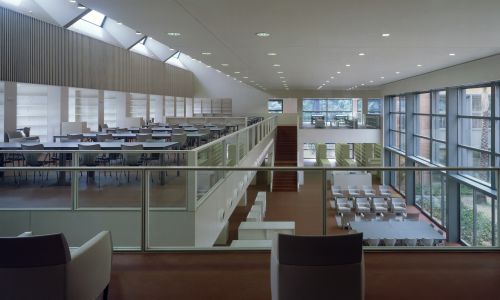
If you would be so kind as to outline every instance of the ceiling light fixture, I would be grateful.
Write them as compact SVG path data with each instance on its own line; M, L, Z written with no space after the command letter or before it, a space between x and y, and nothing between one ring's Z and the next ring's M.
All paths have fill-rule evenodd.
M351 65L350 64L346 64L346 67L351 67Z
M221 64L221 66L226 67L230 65L226 63L222 63L224 64Z
M118 25L123 25L123 23L121 22L117 22Z
M328 80L324 81L327 83L330 83L330 81Z
M372 80L368 81L371 83L374 83L374 81Z
M391 35L388 33L384 33L383 32L382 37L388 37Z
M250 77L244 76L243 79L248 79Z
M282 83L286 83L288 81L282 81Z
M337 74L341 74L341 72L339 71L337 71Z
M365 56L367 54L363 53L360 53L357 55L361 56Z
M210 55L213 53L209 52L202 52L202 55Z
M266 54L269 56L276 56L277 54L278 53L271 52Z
M69 0L70 3L76 3L76 0Z
M385 77L383 76L379 77L382 79L385 79Z
M142 33L138 31L136 31L136 35L141 35Z
M81 4L78 4L77 8L83 10L87 8Z
M273 64L273 67L280 67L280 64Z
M181 33L175 32L168 32L167 35L176 37L181 36Z
M281 71L278 71L277 74L283 74L285 72Z
M261 37L269 37L270 35L269 33L265 32L259 32L255 33L256 36Z
M394 72L397 74L400 74L400 72L398 71Z
M418 64L417 67L422 67L422 65L420 64Z
M278 77L281 79L285 79L285 77L283 76Z
M330 79L335 79L335 77L333 76L331 76Z
M453 53L449 53L449 56L455 56L457 54Z
M242 72L236 71L235 70L234 74L240 74Z

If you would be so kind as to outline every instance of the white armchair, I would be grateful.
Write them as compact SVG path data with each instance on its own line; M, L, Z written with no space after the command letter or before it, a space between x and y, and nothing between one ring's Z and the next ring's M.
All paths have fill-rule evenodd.
M351 212L351 211L353 207L352 203L346 198L337 198L335 199L337 212L339 214L346 212Z
M391 201L391 211L394 213L405 213L406 211L406 204L403 198L392 198Z
M80 247L70 251L63 233L56 234L33 236L28 232L18 237L10 237L0 238L0 245L2 252L0 259L0 289L4 298L9 299L61 299L82 300L95 299L101 295L107 300L111 271L112 244L110 231L103 231L88 241Z
M372 208L373 212L377 213L381 213L388 212L388 206L384 198L378 197L374 197L372 200Z
M366 197L359 197L355 199L355 211L358 213L366 213L371 211L371 207L369 202Z

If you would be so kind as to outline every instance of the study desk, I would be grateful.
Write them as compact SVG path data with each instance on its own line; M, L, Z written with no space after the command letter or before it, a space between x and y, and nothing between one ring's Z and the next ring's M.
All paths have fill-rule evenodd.
M422 221L354 221L356 222L349 222L352 229L363 233L363 239L434 239L441 240L445 238L430 226L430 224Z
M272 240L275 235L279 233L290 234L292 235L295 234L295 222L283 221L266 221L264 222L241 222L238 231L238 239L245 240Z
M84 153L84 150L79 150L79 145L93 145L98 144L101 146L101 150L121 150L121 145L136 145L140 144L143 145L144 150L165 150L173 148L177 148L179 143L175 142L145 142L133 143L111 142L101 142L97 143L87 142L54 142L50 143L39 143L44 146L44 150L39 152L48 152L45 150L72 150ZM22 143L4 143L6 142L0 144L0 150L22 150ZM59 166L66 166L66 153L59 153ZM60 174L58 183L63 185L66 184L65 173L64 171L59 171ZM0 160L3 166L3 154L0 154L1 156ZM37 143L23 143L28 145L39 144ZM160 161L163 161L163 155L160 156ZM164 182L164 176L162 176L162 185Z

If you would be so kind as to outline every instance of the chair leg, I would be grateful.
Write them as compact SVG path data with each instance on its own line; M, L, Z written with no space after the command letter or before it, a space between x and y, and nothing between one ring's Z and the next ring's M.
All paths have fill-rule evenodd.
M103 300L108 300L109 296L109 283L105 288L102 294L103 298L102 296Z

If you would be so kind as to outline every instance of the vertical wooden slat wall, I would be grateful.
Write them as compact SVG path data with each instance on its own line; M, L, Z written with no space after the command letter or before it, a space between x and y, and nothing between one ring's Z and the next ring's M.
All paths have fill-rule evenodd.
M71 31L0 7L0 81L6 81L107 90L188 97L194 97L194 80L192 72L161 62Z

